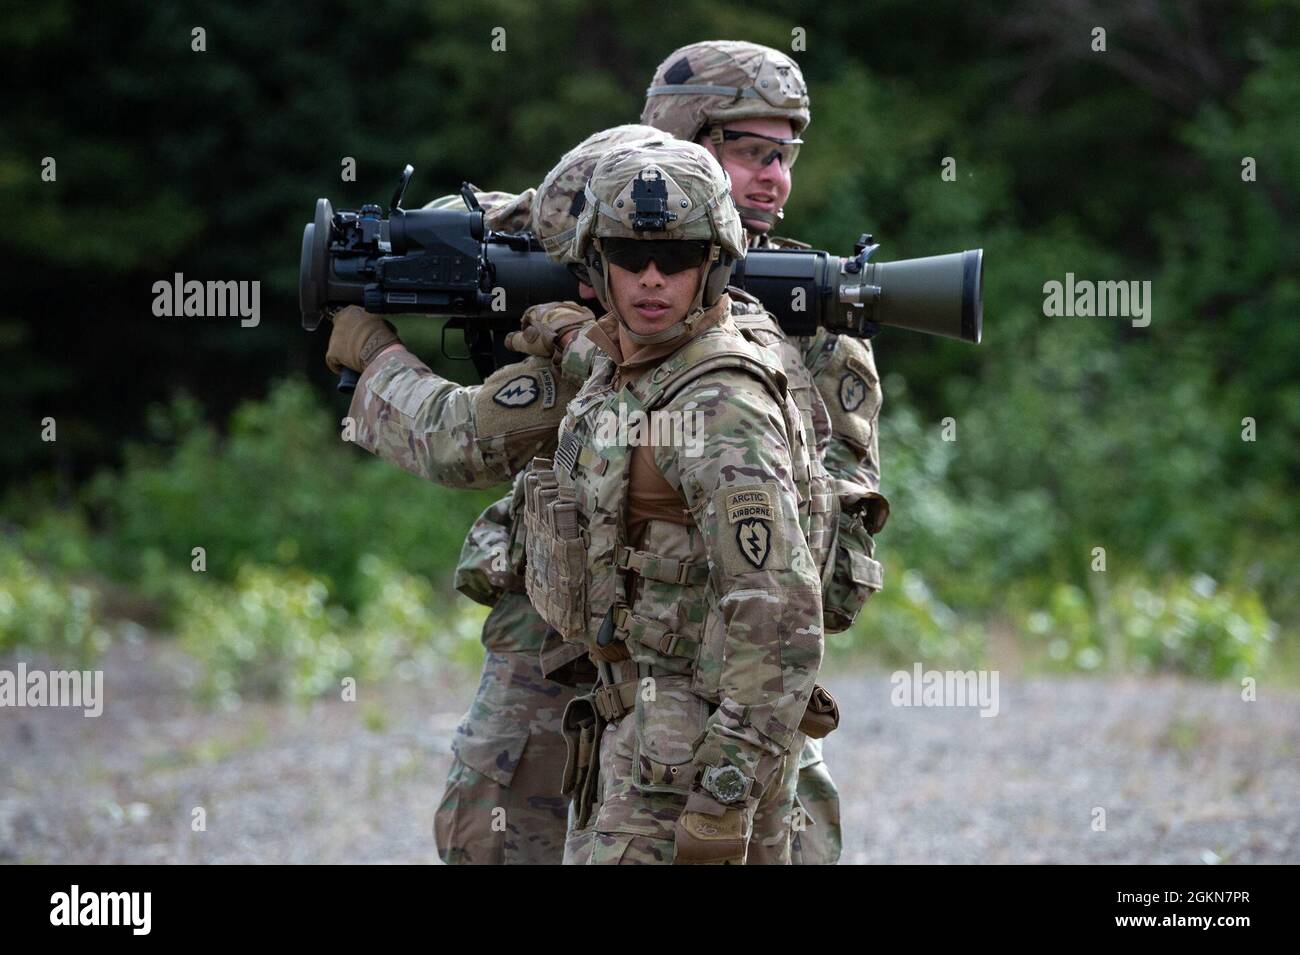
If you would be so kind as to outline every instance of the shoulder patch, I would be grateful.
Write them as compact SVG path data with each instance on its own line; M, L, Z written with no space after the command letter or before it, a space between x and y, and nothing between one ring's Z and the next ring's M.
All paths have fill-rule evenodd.
M503 441L510 446L512 435L541 430L555 431L560 424L566 404L579 389L568 377L561 376L543 359L530 360L495 371L483 384L472 389L472 424L475 441L497 447Z
M737 543L741 555L756 569L763 569L771 549L771 526L769 521L758 519L748 519L740 522L736 529Z
M539 382L539 376L527 374L513 377L492 394L492 401L501 406L511 408L521 408L531 406L545 390ZM551 380L546 390L548 399L543 406L549 409L554 403L555 397L554 384Z
M856 372L848 371L841 377L839 385L839 398L840 404L844 411L851 412L861 406L866 397L867 389L865 381Z
M728 522L732 524L756 518L771 521L774 517L773 503L770 493L767 489L760 487L730 493L726 497L726 510Z
M779 486L774 481L760 484L733 486L718 489L713 498L723 574L734 577L759 571L779 571L789 568L791 543L786 537L789 532L789 515L782 513Z
M532 404L538 397L540 393L536 378L529 375L520 375L511 379L493 394L493 401L504 407L525 407Z
M870 452L882 398L879 378L869 342L848 336L825 335L820 346L814 344L811 363L815 384L823 398L831 419L831 431L834 436L865 452Z

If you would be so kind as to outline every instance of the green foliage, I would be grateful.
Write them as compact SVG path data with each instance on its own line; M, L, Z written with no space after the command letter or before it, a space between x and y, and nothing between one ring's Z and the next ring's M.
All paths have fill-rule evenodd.
M1096 670L1103 667L1140 673L1157 671L1176 672L1209 679L1260 675L1277 630L1255 595L1223 588L1208 576L1199 575L1189 580L1175 580L1156 587L1132 580L1121 582L1111 594L1100 593L1096 610L1083 589L1063 583L1054 587L1046 606L1022 614L1022 631L1044 641L1049 665L1059 669Z
M224 436L200 421L197 404L184 397L150 419L155 444L128 447L122 471L100 473L88 497L105 524L102 561L123 579L151 585L162 595L169 585L168 571L190 573L193 548L205 548L207 575L232 582L245 563L304 569L347 609L359 607L367 585L357 555L368 551L446 589L466 530L493 494L442 489L374 458L340 438L332 418L305 382L288 380L275 387L266 402L247 402L236 411Z
M467 600L440 600L428 584L369 554L359 560L359 576L367 597L355 616L330 600L327 583L301 571L246 564L238 572L233 585L189 583L183 587L178 616L181 644L202 666L198 689L203 698L229 707L245 696L306 700L342 690L342 681L350 677L358 688L387 678L432 672L451 661L466 662L475 658L483 612Z
M1009 613L1019 632L1030 637L1029 653L1043 652L1048 665L1086 671L1104 668L1172 671L1211 679L1258 673L1268 659L1277 628L1246 574L1225 585L1217 581L1233 576L1230 562L1205 560L1217 575L1182 570L1207 550L1197 536L1228 535L1217 510L1179 512L1183 526L1160 526L1160 512L1146 514L1068 471L1071 460L1083 470L1092 447L1085 424L1065 439L1050 463L1022 461L1014 454L1002 462L1003 483L956 479L971 472L962 462L991 443L962 429L1002 427L993 416L967 414L946 442L939 421L926 426L905 401L894 401L882 425L881 445L892 449L888 461L893 514L878 540L878 555L886 564L885 588L871 600L851 633L831 637L831 645L879 650L890 663L924 662L968 666L985 653L985 638L971 617L994 623ZM1175 487L1175 493L1193 493L1205 459L1180 451L1180 444L1215 441L1188 428L1149 438L1155 452L1165 455L1170 465L1145 477ZM1013 487L1016 474L1054 468L1060 461L1059 479L1045 487ZM1100 512L1071 513L1052 497L1073 483L1069 499L1093 501ZM1104 540L1109 570L1103 575L1093 571L1093 548ZM1102 582L1113 577L1120 582L1110 592ZM1124 432L1111 430L1111 441L1125 440ZM1026 433L1021 440L1033 447L1036 436ZM976 468L990 471L996 462L985 461ZM893 391L904 391L903 382L893 379ZM1119 508L1118 519L1104 508Z
M904 568L899 560L885 560L885 587L868 601L852 628L842 633L827 636L830 657L844 651L861 651L888 665L907 665L920 660L928 665L965 668L980 664L987 658L983 628L961 616L937 597L920 572Z
M47 654L56 659L83 665L89 664L109 645L110 635L101 618L98 593L90 587L51 578L28 559L7 538L0 538L0 656L22 649Z

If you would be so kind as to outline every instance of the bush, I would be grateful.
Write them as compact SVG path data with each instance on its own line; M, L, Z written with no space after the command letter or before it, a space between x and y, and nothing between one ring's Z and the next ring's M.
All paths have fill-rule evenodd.
M67 659L84 666L92 661L109 645L110 635L100 621L98 594L89 587L63 581L53 580L6 541L0 539L0 655L22 650L46 653L57 659Z
M1188 579L1175 579L1157 587L1136 580L1123 581L1110 595L1102 592L1096 606L1081 589L1069 584L1057 585L1046 607L1021 614L1022 629L1044 643L1049 663L1054 668L1095 670L1104 666L1138 672L1174 672L1202 678L1236 678L1258 674L1268 658L1276 629L1255 594L1222 587L1205 574Z
M275 387L265 402L247 402L237 410L224 437L200 420L197 404L184 396L150 418L155 444L131 446L121 473L100 473L88 498L103 517L106 530L96 563L118 576L143 587L166 590L167 569L190 574L193 547L204 547L207 575L233 583L244 564L301 569L325 586L330 598L355 611L362 600L359 553L372 553L450 591L453 568L465 533L494 493L444 489L417 478L342 441L335 429L335 417L302 381L288 379Z
M304 700L340 691L342 679L350 677L359 685L395 676L410 677L439 669L449 660L474 660L483 611L466 601L440 601L428 583L392 567L370 554L359 562L367 598L356 615L330 600L326 582L302 571L249 564L240 569L233 585L192 583L183 589L179 616L181 644L202 666L197 688L202 698L229 706L248 696Z

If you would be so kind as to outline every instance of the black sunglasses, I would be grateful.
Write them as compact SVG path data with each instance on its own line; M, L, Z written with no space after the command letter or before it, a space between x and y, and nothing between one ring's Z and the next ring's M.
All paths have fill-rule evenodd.
M710 242L702 240L644 240L608 237L601 240L601 244L606 258L610 263L628 271L640 273L652 259L662 274L672 274L701 266L708 256Z

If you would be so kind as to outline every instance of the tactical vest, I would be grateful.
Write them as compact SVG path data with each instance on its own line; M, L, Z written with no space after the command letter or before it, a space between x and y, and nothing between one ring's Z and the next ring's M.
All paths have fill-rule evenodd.
M719 669L725 629L711 595L707 549L698 526L650 520L639 550L630 545L625 518L632 447L601 440L602 423L640 411L648 415L666 405L687 386L719 371L741 370L762 385L782 409L785 434L772 437L791 447L801 526L818 567L825 567L834 524L832 488L806 441L801 413L787 399L786 379L772 353L739 334L729 317L668 357L661 365L615 391L612 385L616 367L606 355L599 358L588 382L567 407L554 460L538 459L525 480L526 586L534 607L567 641L582 643L599 658L620 642L636 663L649 665L654 672L694 675L692 689L705 698L716 698Z

